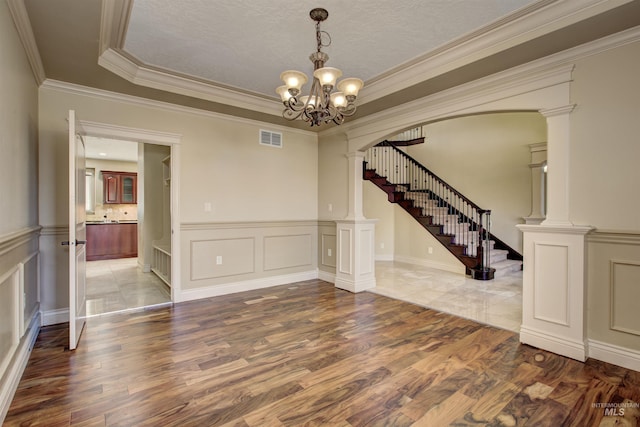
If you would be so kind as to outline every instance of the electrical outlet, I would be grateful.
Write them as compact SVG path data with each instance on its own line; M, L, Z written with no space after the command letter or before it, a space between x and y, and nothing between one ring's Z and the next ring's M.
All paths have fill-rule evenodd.
M380 248L383 249L385 248L385 244L384 243L380 243Z
M204 211L207 212L212 212L212 206L211 202L205 202L204 205Z
M433 247L428 247L428 254L433 254Z
M216 259L216 265L221 265L222 263L222 256L217 256Z
M327 251L327 254L330 258L332 255L332 249L329 248Z
M330 202L330 204L328 204L328 211L331 212L332 212L333 208L333 206Z

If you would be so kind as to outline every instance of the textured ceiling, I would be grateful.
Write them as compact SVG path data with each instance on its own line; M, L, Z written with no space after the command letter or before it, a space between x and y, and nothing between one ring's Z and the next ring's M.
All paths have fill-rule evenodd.
M329 17L320 28L328 32L333 43L322 50L331 56L327 65L340 68L346 76L360 77L367 82L450 41L487 25L535 1L531 0L386 0L349 1L329 0L302 1L280 0L261 1L251 0L134 0L123 49L142 63L265 95L275 97L275 88L280 85L279 74L286 69L296 69L311 74L312 65L308 58L316 46L314 22L309 18L309 11L315 7L325 7L329 12Z

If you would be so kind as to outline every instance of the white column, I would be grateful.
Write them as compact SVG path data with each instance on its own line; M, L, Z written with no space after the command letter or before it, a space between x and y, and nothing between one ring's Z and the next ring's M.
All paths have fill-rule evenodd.
M365 219L363 212L363 164L365 152L360 151L355 151L347 154L348 162L348 195L349 199L348 208L348 213L346 219L354 220Z
M547 210L544 225L560 225L564 226L571 225L569 218L569 190L570 152L570 114L574 108L574 104L562 107L549 109L539 111L547 118L547 167Z
M375 287L376 283L375 276L375 224L377 220L365 219L363 212L363 167L364 153L360 151L348 153L348 195L349 201L347 218L336 221L337 227L337 256L335 286L353 292L358 292Z
M523 276L523 315L519 341L582 361L588 356L586 341L586 236L593 228L574 225L570 222L570 188L569 184L570 168L570 114L574 105L540 111L547 119L548 140L547 145L547 200L546 219L539 225L518 225L523 234L524 271Z

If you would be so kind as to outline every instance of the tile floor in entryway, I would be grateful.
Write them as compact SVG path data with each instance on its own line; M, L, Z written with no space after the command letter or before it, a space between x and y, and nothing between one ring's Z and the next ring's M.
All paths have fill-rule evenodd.
M488 281L473 280L463 275L415 265L389 261L377 261L376 266L376 287L369 291L437 310L516 332L519 332L522 316L522 271Z
M171 296L169 287L153 273L144 273L138 265L137 258L124 258L120 259L93 261L88 261L86 265L87 287L87 316L92 316L141 308L154 305L171 303Z

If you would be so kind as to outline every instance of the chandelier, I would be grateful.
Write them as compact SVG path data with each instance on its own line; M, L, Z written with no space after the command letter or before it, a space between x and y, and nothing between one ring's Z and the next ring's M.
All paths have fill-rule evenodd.
M347 78L340 81L337 85L337 91L333 92L337 79L342 76L342 71L336 68L323 66L330 57L320 49L331 44L329 33L320 30L320 23L328 18L328 11L321 8L316 8L310 11L310 17L316 24L316 31L317 51L311 54L309 58L314 65L313 80L309 95L299 96L303 85L309 80L303 72L291 70L283 71L280 76L285 85L279 87L275 90L281 97L284 106L283 117L289 120L294 120L300 118L313 126L331 122L339 125L343 123L344 117L353 115L356 110L355 101L359 91L363 85L363 80L356 78ZM322 39L323 34L328 38L328 42L324 45Z

